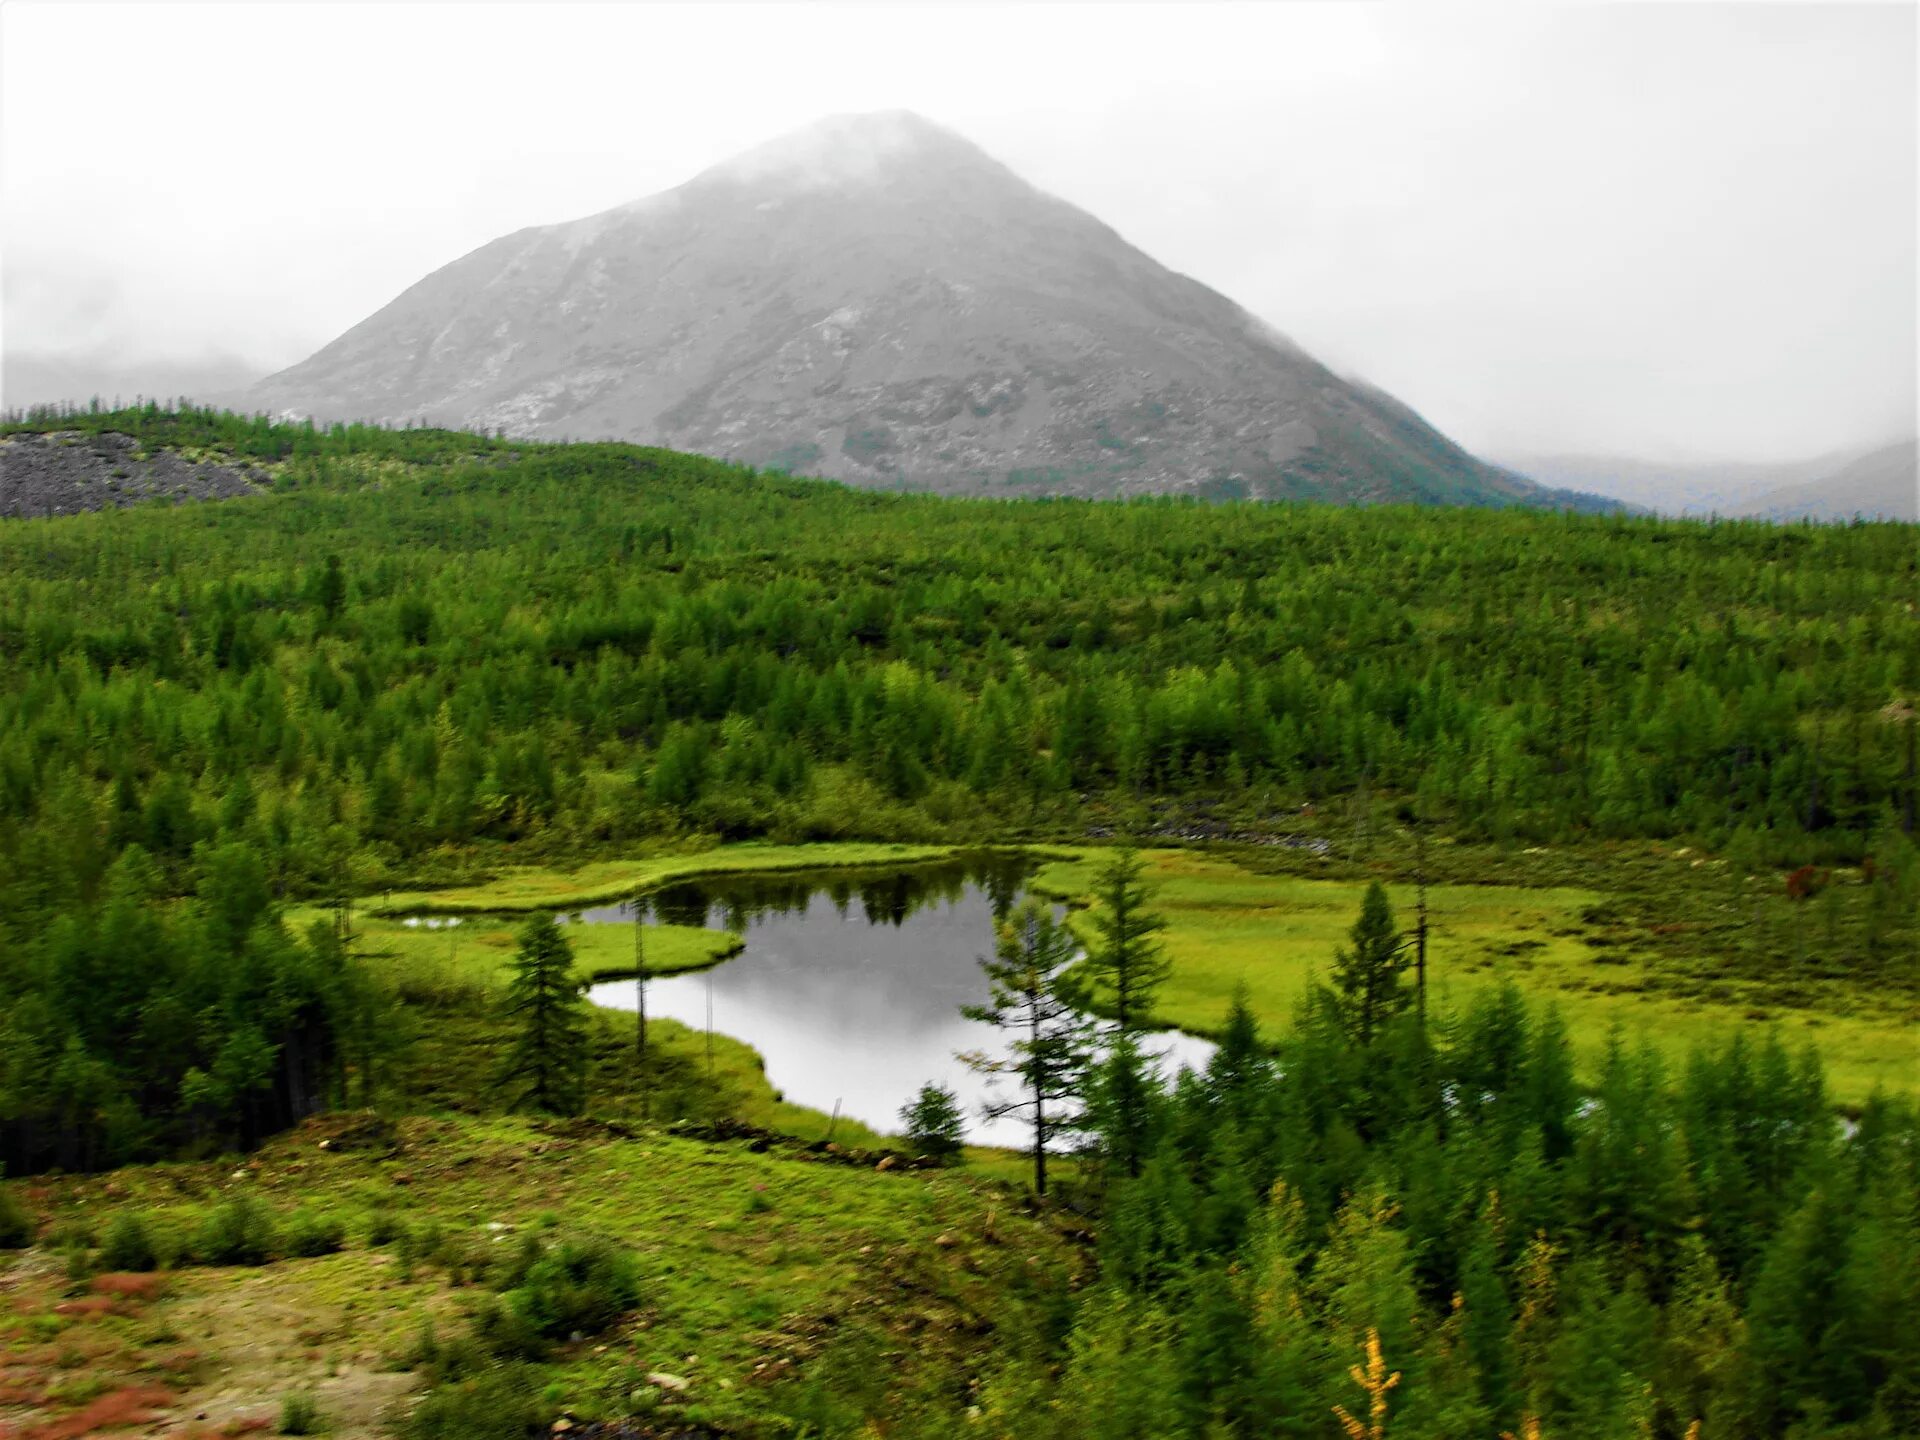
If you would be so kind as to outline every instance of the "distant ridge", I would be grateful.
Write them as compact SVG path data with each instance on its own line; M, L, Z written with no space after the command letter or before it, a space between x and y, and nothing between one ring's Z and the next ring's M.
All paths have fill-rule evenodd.
M1842 521L1857 518L1920 521L1920 442L1909 440L1875 450L1816 480L1768 491L1736 513L1780 520L1808 519Z
M1914 520L1919 479L1913 440L1890 445L1839 451L1811 458L1782 462L1659 462L1630 457L1585 455L1508 458L1511 468L1544 484L1590 492L1664 515L1846 520L1858 516Z
M741 154L675 189L574 222L517 231L446 265L305 361L255 386L247 404L324 419L417 420L544 438L619 437L875 486L999 493L1189 493L1203 496L1601 507L1476 459L1387 395L1341 378L1227 298L1153 261L1090 215L1033 187L967 140L910 113L832 117Z

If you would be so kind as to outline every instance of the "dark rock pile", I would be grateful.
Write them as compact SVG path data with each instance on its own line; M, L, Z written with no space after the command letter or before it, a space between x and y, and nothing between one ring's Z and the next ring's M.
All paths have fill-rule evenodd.
M0 438L0 517L40 517L124 507L145 501L162 500L175 504L190 500L229 499L256 493L269 477L260 469L189 460L172 450L144 453L134 437L110 432L92 435L74 430L39 434L23 433Z

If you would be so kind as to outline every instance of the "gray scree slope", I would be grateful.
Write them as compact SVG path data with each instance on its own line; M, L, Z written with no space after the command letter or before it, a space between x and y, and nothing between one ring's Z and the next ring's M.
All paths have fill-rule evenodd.
M1387 395L1338 377L1225 297L1156 263L1088 214L1029 185L969 142L910 113L830 118L729 161L672 190L589 218L510 234L435 272L307 360L258 384L249 404L329 420L419 421L543 438L614 438L656 444L870 485L1009 493L1157 493L1501 504L1553 504L1572 498L1472 458Z

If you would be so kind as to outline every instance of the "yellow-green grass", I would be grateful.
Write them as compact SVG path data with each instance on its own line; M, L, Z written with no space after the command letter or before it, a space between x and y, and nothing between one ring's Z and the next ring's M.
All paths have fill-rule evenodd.
M509 866L484 884L435 890L389 892L367 903L367 910L380 915L489 913L558 910L621 900L676 881L730 874L759 874L837 868L884 867L933 862L952 857L961 847L942 845L838 842L800 845L740 844L695 853L591 862L571 871L539 866Z
M438 926L408 925L396 917L376 915L355 919L355 950L382 980L435 987L490 986L503 981L518 947L522 919L498 914L475 913L448 918L458 922ZM650 973L669 974L706 968L738 952L743 940L733 932L695 927L648 923L644 927L644 958ZM634 967L634 932L630 925L580 924L563 927L582 980L591 981L631 974ZM288 913L288 923L300 929L329 914L313 907L297 907Z
M547 1377L550 1400L584 1418L630 1413L629 1397L649 1372L667 1372L688 1381L673 1409L688 1423L705 1418L729 1430L767 1414L769 1382L804 1369L826 1338L849 1326L902 1327L892 1341L901 1383L962 1386L989 1333L1039 1285L1067 1285L1086 1259L1050 1216L1030 1217L1000 1186L957 1172L890 1174L685 1139L654 1130L627 1139L591 1124L503 1117L401 1120L395 1154L322 1147L319 1139L355 1119L341 1116L280 1136L247 1161L131 1167L106 1176L7 1182L46 1232L78 1225L99 1234L118 1211L138 1210L164 1238L187 1235L206 1208L238 1195L258 1195L280 1219L304 1206L348 1221L348 1248L333 1256L222 1270L182 1268L140 1324L201 1349L206 1379L188 1412L205 1405L230 1364L246 1373L251 1352L271 1343L291 1382L338 1369L371 1372L398 1361L431 1315L445 1341L463 1329L453 1267L513 1249L526 1237L578 1228L606 1234L637 1255L642 1277L641 1308L607 1333L562 1346ZM408 1268L395 1247L369 1248L366 1223L379 1211L396 1215L417 1236L436 1226L445 1242ZM80 1335L83 1323L55 1312L57 1265L31 1266L47 1277L44 1328L64 1342ZM247 1396L269 1414L277 1387ZM372 1426L348 1425L341 1434L372 1434Z
M1825 1062L1832 1092L1842 1103L1858 1103L1874 1092L1920 1094L1920 1036L1910 1014L1758 1009L1740 998L1740 987L1703 976L1695 994L1676 986L1672 974L1654 974L1643 956L1582 916L1608 897L1584 889L1438 885L1429 887L1429 994L1436 1008L1463 1010L1478 992L1511 978L1535 1001L1558 1005L1582 1059L1590 1068L1616 1029L1630 1045L1649 1040L1678 1062L1695 1046L1719 1044L1742 1029L1757 1037L1772 1024L1788 1044L1815 1043ZM1157 1003L1159 1019L1199 1034L1218 1030L1236 985L1245 982L1254 1013L1267 1028L1284 1028L1315 977L1324 980L1358 913L1365 884L1253 873L1227 859L1188 850L1143 851L1155 907L1169 921L1164 939L1174 970ZM1033 884L1042 893L1084 904L1110 852L1091 849L1042 867ZM1411 928L1417 892L1410 885L1392 884L1387 889L1401 927ZM1084 932L1089 917L1082 910L1072 922Z

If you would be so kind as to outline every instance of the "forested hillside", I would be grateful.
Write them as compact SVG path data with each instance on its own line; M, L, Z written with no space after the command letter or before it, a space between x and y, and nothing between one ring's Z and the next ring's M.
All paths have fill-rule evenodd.
M433 847L524 838L570 847L655 833L665 825L794 836L1062 822L1147 795L1234 803L1251 819L1358 792L1396 797L1451 833L1528 840L1685 835L1717 848L1752 835L1772 859L1827 863L1862 857L1877 826L1912 826L1915 784L1907 711L1920 680L1915 531L1897 524L1814 528L1317 506L946 502L850 492L625 446L518 446L437 432L309 431L155 411L66 422L265 463L277 494L265 500L0 528L6 683L0 761L19 886L90 889L116 845L141 838L163 866L183 866L198 839L258 829L281 890L320 884L344 847L371 878L405 872ZM84 814L98 804L112 839L76 877L48 880L35 856Z

